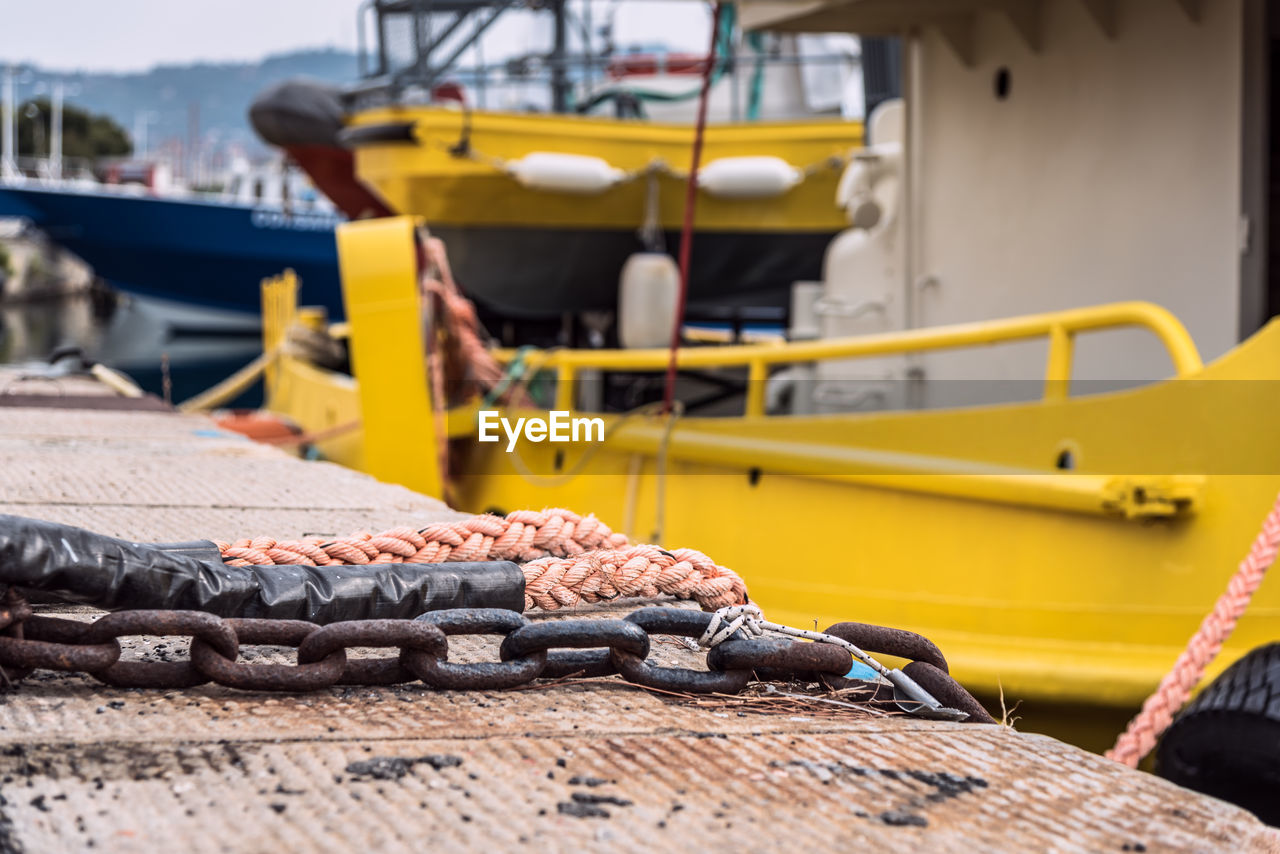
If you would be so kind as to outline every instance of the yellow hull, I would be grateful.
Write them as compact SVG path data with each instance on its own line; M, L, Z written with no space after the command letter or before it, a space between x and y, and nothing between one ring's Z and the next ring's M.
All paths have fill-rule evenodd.
M692 127L543 114L465 113L446 108L394 106L358 113L349 121L351 130L411 125L411 142L359 143L356 148L356 172L398 212L420 216L431 226L532 226L567 229L637 229L645 219L648 181L639 174L659 163L671 168L656 171L659 223L668 230L680 227L685 185L680 173L689 168ZM800 123L758 123L709 127L706 136L703 164L722 158L771 154L809 172L801 183L780 197L764 199L726 199L703 195L697 211L697 228L708 231L833 232L845 226L844 213L834 205L840 160L862 145L862 123L836 120L817 120ZM532 152L552 152L596 157L633 176L599 195L585 196L525 188L499 168L501 163L514 161ZM465 131L471 156L454 153Z
M1049 376L1069 376L1072 331L1137 320L1160 330L1182 377L1104 396L1072 397L1047 382L1045 401L957 410L801 417L680 418L664 442L665 419L614 416L604 444L584 446L523 443L510 455L503 444L477 443L475 409L449 413L455 506L475 512L561 505L595 513L635 539L698 548L739 572L770 619L803 626L853 619L919 630L944 648L960 681L983 694L1093 707L1132 708L1155 686L1224 587L1280 489L1280 447L1270 437L1280 417L1280 321L1203 369L1181 325L1152 305L1124 305L906 334L907 349L973 345L987 329L992 341L1026 337L1042 327L1051 335ZM404 363L421 350L412 280L385 246L407 243L407 230L356 266L342 246L355 370L377 378L376 392L287 357L278 363L268 403L316 432L363 417L367 436L320 447L327 456L413 488L435 488L429 463L434 447L423 382L401 382ZM1280 585L1265 584L1211 671L1215 674L1251 648L1280 638ZM544 357L564 374L592 360L650 362L652 354L561 352ZM790 346L815 359L821 346L871 354L896 343L885 337ZM783 351L764 345L741 349L757 376ZM1072 451L1077 471L1059 471L1054 465L1063 450ZM688 360L714 358L711 350L688 350ZM404 335L388 333L390 322L402 322ZM655 475L665 453L666 481Z

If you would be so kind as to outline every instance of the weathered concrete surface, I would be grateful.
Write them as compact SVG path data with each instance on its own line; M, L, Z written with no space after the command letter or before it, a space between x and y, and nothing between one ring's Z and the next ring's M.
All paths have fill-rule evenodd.
M931 723L896 717L763 713L758 707L697 705L644 692L613 679L504 692L436 692L412 685L385 689L338 689L296 696L244 693L211 686L185 691L117 690L81 676L39 673L0 699L0 851L339 851L504 850L524 843L551 850L770 850L875 848L938 851L1280 851L1280 836L1242 811L1052 740L999 727ZM440 503L326 464L309 464L219 432L207 420L173 414L0 409L0 511L51 519L139 540L172 541L262 533L289 536L423 523L452 513ZM461 659L494 655L493 643L458 639L453 646ZM659 657L688 664L697 657L675 645L660 644ZM245 654L276 658L283 652L261 648ZM132 642L133 655L158 642Z
M328 463L305 463L279 451L220 429L203 417L159 413L0 408L0 513L30 516L75 525L127 539L167 542L206 538L228 540L261 533L285 538L306 535L344 535L360 529L380 530L406 523L421 524L460 516L440 502Z

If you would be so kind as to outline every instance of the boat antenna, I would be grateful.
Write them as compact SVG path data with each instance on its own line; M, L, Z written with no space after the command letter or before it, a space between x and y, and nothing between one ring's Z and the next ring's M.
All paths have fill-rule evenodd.
M677 359L689 290L689 278L694 216L697 198L697 182L706 125L706 116L713 71L715 64L721 17L724 4L718 2L713 5L713 14L711 26L711 41L705 64L702 70L702 81L692 149L691 164L687 179L679 255L680 284L675 316L671 336L670 357L665 379L663 403L663 414L669 414L672 410L677 369Z

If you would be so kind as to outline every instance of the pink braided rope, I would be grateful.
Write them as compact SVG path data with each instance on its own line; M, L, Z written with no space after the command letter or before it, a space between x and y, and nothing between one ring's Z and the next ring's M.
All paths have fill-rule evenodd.
M745 584L736 573L711 561L705 554L687 549L668 551L652 545L632 545L593 515L583 517L562 508L540 511L516 511L504 517L481 515L458 521L433 524L421 529L401 527L376 534L361 532L345 538L280 541L265 536L218 544L224 561L230 565L329 565L383 563L437 563L453 561L511 560L522 563L526 581L525 607L549 610L618 598L671 596L693 600L709 610L747 601Z
M526 609L536 607L549 611L583 602L594 602L620 598L656 598L663 594L696 601L705 609L711 610L747 602L746 589L742 579L730 570L717 565L702 553L689 549L667 551L653 545L638 545L622 549L600 550L568 558L543 558L524 565Z
M1219 653L1245 611L1269 568L1275 560L1280 542L1280 497L1278 497L1250 551L1230 580L1227 587L1156 690L1145 702L1141 711L1130 723L1106 756L1131 767L1136 767L1140 760L1149 753L1203 676L1205 669Z

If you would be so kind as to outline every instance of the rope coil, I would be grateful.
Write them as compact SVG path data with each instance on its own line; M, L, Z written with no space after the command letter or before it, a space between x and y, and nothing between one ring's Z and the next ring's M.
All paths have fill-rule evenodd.
M583 516L558 508L541 511L517 510L505 516L479 515L453 522L434 523L423 528L399 527L375 534L363 532L336 539L278 540L264 536L217 543L225 563L237 566L302 565L359 565L375 563L439 563L462 561L509 560L522 564L525 580L525 607L549 610L621 598L655 598L664 595L697 601L704 609L715 609L747 602L746 585L738 575L693 549L666 550L654 545L630 545L624 535L616 533L594 515Z

